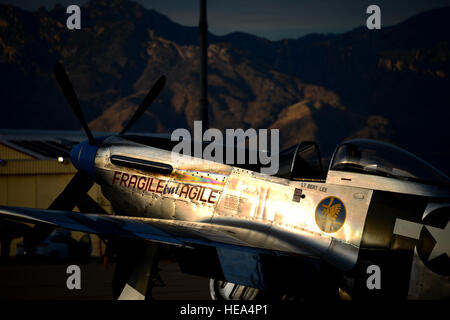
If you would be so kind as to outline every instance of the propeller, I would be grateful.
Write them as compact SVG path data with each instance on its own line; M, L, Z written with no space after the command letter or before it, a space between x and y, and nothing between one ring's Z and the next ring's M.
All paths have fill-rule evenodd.
M77 205L82 203L84 198L84 203L86 203L86 199L85 195L93 185L92 179L89 175L82 171L78 171L60 195L54 200L48 209L61 210L71 210ZM77 96L69 79L61 63L57 62L54 67L54 71L55 77L61 88L63 93L77 118L80 122L88 138L90 145L96 145L97 143L90 130L86 121ZM161 92L164 87L167 78L163 75L157 80L127 124L120 133L122 135L141 117Z
M86 134L91 145L95 145L96 142L88 126L83 113L76 94L70 81L61 63L57 62L54 67L54 73L57 80L61 88L64 95L72 109L72 110L78 119L82 126Z
M124 127L120 133L122 135L142 116L147 109L161 92L165 85L166 79L167 78L163 75L158 79L154 85L150 90L136 111L125 127Z
M65 188L52 203L48 209L53 210L63 210L70 211L76 206L83 211L89 210L90 213L106 213L87 193L94 184L93 178L87 173L79 169ZM54 75L59 85L73 112L78 119L89 141L89 145L96 146L98 143L90 130L86 121L77 96L69 79L61 63L57 62L54 67ZM161 76L149 91L140 105L127 124L120 133L122 135L141 117L161 92L164 87L166 80L166 76ZM32 235L29 239L33 245L37 244L47 238L54 229L52 226L36 225L33 229Z

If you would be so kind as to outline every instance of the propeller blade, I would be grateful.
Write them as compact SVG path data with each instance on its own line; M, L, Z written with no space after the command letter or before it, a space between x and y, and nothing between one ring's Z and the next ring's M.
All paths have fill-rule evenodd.
M94 145L96 142L88 126L78 100L77 96L69 79L61 63L57 62L54 67L54 73L57 80L61 88L64 95L72 109L82 126L89 140L89 144Z
M69 183L62 192L53 202L48 209L51 210L62 210L71 211L77 204L81 202L85 195L90 189L93 185L93 181L88 174L82 171L78 171Z
M64 210L71 211L76 206L84 206L86 197L90 197L86 194L93 185L93 181L88 174L79 170L58 197L51 204L48 209L51 210ZM24 242L26 249L32 251L34 247L49 237L51 233L55 230L54 226L43 224L36 224L25 238Z
M120 133L122 135L142 116L147 109L161 92L164 87L166 80L166 78L163 74L157 81L150 90L149 92L132 117L127 124Z
M91 213L104 214L108 214L98 203L87 194L83 194L80 200L77 204L77 206L81 212Z

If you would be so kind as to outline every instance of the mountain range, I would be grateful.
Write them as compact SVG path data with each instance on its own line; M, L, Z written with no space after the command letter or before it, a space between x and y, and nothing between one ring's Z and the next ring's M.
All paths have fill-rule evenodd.
M450 6L425 12L396 25L376 30L359 27L342 34L312 34L296 39L272 41L245 33L234 33L223 36L208 34L208 94L211 128L280 128L281 148L306 140L316 140L326 156L330 156L335 146L344 139L358 137L389 141L417 154L449 173L450 71ZM0 128L43 129L80 129L80 125L70 110L52 74L54 62L61 61L72 81L92 130L117 132L124 126L155 81L164 73L167 77L166 89L134 127L132 131L169 133L176 128L190 128L198 115L199 85L199 67L198 28L180 25L161 14L128 0L90 0L82 6L81 30L68 30L66 26L66 8L57 4L51 11L44 8L31 12L9 5L0 5L0 87L1 107Z

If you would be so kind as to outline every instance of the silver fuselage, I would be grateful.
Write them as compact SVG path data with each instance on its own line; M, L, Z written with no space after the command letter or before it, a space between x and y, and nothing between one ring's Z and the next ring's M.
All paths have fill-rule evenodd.
M111 201L117 215L128 215L152 219L183 234L223 243L259 248L322 258L345 272L352 269L357 261L366 218L374 190L379 190L435 198L450 198L448 190L433 186L350 172L329 171L326 181L295 181L267 175L201 159L175 154L169 151L139 144L114 135L104 141L95 158L95 175L105 197ZM341 227L335 232L325 232L318 225L317 212L324 199L337 198L345 215ZM110 157L120 155L172 165L173 171L169 174L160 174L114 165ZM415 258L412 268L410 297L420 298L431 291L422 284L441 281L441 276L432 274L420 264L420 259ZM444 281L444 294L449 295L449 280ZM302 197L295 197L296 189L302 191Z

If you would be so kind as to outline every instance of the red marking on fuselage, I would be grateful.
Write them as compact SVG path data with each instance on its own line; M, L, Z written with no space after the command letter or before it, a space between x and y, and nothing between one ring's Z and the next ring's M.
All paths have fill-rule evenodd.
M164 186L164 181L160 180L159 179L158 184L156 189L156 193L160 193L161 194L163 190Z
M143 190L146 184L147 180L147 178L145 177L140 177L137 184L137 187L139 190ZM141 181L144 181L144 183L142 186Z
M133 174L130 178L128 185L128 186L130 189L132 184L133 184L133 188L136 188L137 179L138 177L134 175ZM134 177L134 181L133 179Z
M199 201L213 204L217 202L217 194L220 192L201 186L195 186L178 182L172 182L151 177L139 176L115 171L112 180L112 184L114 185L116 181L120 181L118 186L123 187L137 189L165 195L177 195L181 198L189 199L195 201ZM209 197L208 195L207 190L209 190ZM176 183L176 186L172 184Z
M120 180L120 175L123 173L115 171L113 177L112 184L114 185L116 180ZM117 176L119 173L119 177L116 178L116 174Z
M120 186L124 186L127 187L126 182L128 181L129 177L129 175L125 173L123 173L121 178L120 185Z

